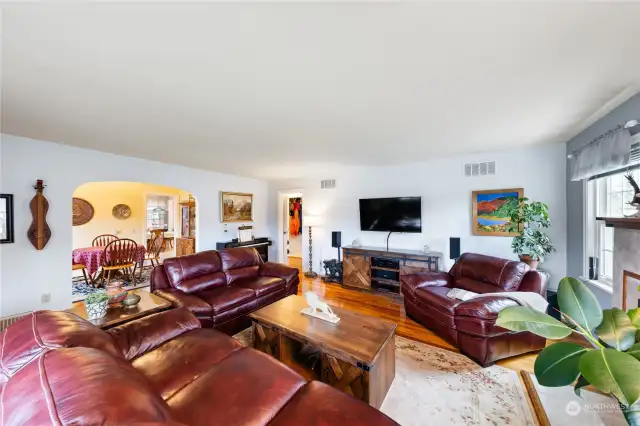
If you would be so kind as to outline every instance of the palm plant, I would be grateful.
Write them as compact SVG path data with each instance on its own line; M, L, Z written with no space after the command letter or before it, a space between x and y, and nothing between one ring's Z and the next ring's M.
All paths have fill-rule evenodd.
M539 383L544 386L552 387L574 385L575 392L579 395L582 388L590 384L600 391L613 396L620 402L620 407L628 423L635 426L640 426L640 308L632 309L626 312L616 308L602 310L598 300L585 284L574 278L566 277L559 284L557 295L562 321L557 320L549 315L523 306L509 307L500 312L495 325L514 331L528 331L551 340L563 339L574 333L581 335L592 347L587 347L567 341L554 343L546 347L536 358L534 372Z

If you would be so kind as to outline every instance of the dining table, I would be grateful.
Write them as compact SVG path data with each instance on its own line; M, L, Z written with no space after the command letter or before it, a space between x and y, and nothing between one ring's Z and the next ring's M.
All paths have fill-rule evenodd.
M86 247L74 249L72 253L72 264L81 264L85 266L88 274L93 278L98 271L106 262L106 257L105 252L106 246L95 246L93 247ZM142 268L146 253L146 249L144 245L138 244L136 252L135 261L138 267Z

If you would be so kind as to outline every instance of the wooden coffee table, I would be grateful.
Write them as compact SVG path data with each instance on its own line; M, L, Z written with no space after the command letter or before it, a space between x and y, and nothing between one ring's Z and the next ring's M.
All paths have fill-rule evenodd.
M165 310L172 306L171 302L144 290L132 290L132 292L141 296L140 302L134 307L124 307L122 306L108 307L106 316L100 319L94 320L88 320L85 306L83 302L75 303L73 307L67 311L73 313L87 320L102 329L107 329L135 319Z
M332 310L340 317L340 322L334 324L299 313L307 304L304 297L293 295L253 312L250 316L253 321L254 348L271 355L304 376L308 380L320 380L365 402L379 409L395 376L395 332L397 325L332 306Z

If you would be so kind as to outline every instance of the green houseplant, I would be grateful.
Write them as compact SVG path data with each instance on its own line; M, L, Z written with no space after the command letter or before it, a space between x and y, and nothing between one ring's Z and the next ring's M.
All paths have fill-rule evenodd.
M600 391L613 396L620 402L620 407L629 425L640 426L640 309L636 308L625 312L617 308L602 310L596 298L585 284L574 278L567 277L561 280L557 294L562 322L544 313L522 306L509 307L499 313L496 325L515 331L528 331L552 340L562 339L573 333L581 335L591 344L592 348L569 342L557 342L546 347L536 358L534 369L537 380L541 385L551 387L574 385L576 393L580 396L580 389L590 384Z
M548 206L540 202L530 202L528 198L524 197L518 199L517 207L511 210L510 219L510 232L520 232L520 235L515 237L512 242L512 248L522 261L530 265L532 269L536 269L539 261L555 250L549 238L542 230L550 227L551 223L548 214Z
M88 295L84 300L85 307L87 312L88 319L98 319L103 318L106 314L107 307L110 296L103 292L97 292Z

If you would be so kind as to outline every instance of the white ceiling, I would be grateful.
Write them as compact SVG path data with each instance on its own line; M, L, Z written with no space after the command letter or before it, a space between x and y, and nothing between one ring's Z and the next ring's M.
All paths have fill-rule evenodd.
M2 7L2 132L189 166L264 178L290 177L335 164L377 164L411 162L442 156L526 145L563 142L630 95L640 80L640 3L515 2L428 3L262 3L175 5L15 5Z

